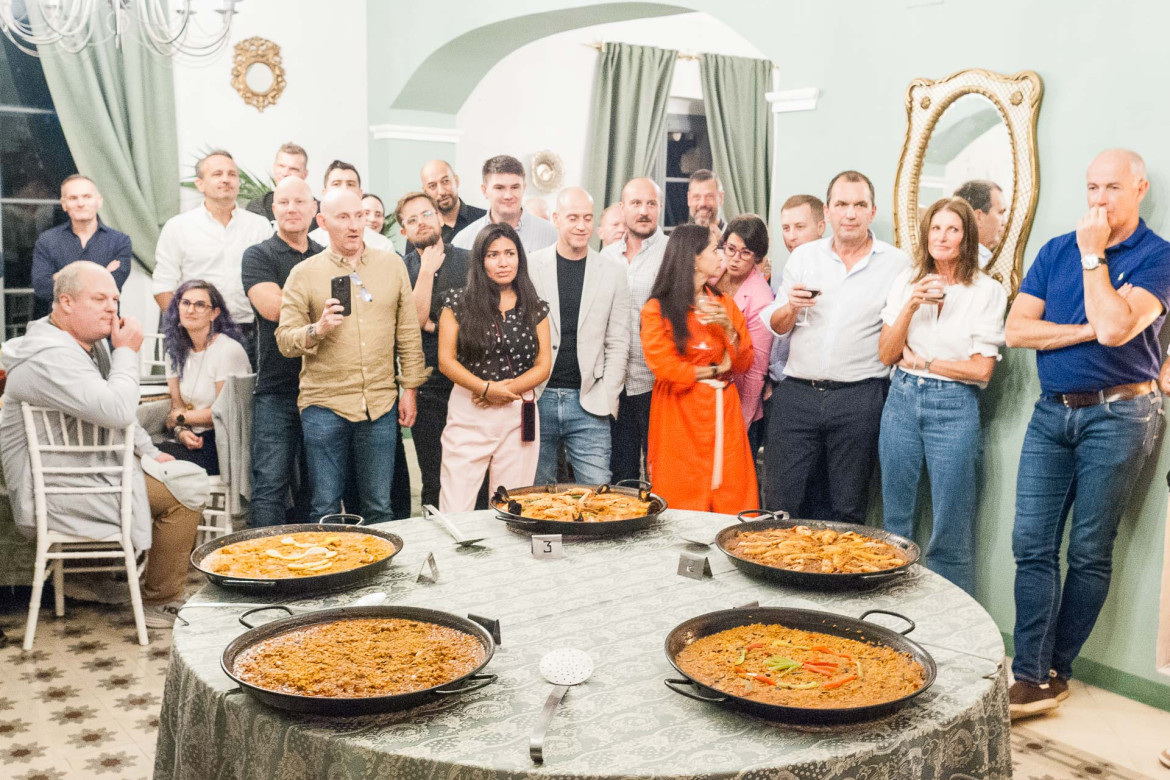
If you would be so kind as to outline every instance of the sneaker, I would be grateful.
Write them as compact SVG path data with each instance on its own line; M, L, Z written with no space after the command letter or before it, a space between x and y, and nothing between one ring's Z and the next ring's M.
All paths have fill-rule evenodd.
M165 604L149 606L144 606L145 627L155 629L172 629L184 602L175 601Z
M1009 689L1009 713L1012 720L1049 712L1056 709L1059 705L1056 690L1051 681L1040 684L1031 683L1021 680L1016 680Z
M1055 671L1051 669L1050 674L1049 685L1051 690L1055 695L1056 701L1061 702L1067 699L1070 695L1069 686L1069 680L1058 677Z

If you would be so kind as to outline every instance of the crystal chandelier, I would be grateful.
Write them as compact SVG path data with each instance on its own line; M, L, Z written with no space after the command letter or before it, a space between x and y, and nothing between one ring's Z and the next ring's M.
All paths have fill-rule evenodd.
M124 39L130 35L159 56L209 57L222 50L229 39L233 17L240 0L144 0L0 0L0 29L19 49L37 57L36 47L57 46L71 53L79 52L87 46L112 40L119 49ZM209 29L200 23L200 16L213 18L215 24ZM167 12L170 4L177 6L173 12ZM193 6L207 6L202 12Z

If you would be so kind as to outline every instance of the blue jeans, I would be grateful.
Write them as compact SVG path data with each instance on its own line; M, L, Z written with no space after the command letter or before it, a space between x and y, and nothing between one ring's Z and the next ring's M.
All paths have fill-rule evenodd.
M312 494L310 521L315 523L322 515L339 512L346 485L346 476L350 468L354 469L359 505L358 512L369 524L393 520L391 497L398 423L396 405L378 419L351 422L324 407L310 406L302 411L301 416Z
M891 532L911 539L915 538L914 525L919 482L924 464L930 484L933 526L926 552L926 566L971 594L974 589L974 529L977 504L978 473L983 455L977 388L963 383L915 376L896 369L882 415L878 449L881 466L884 527Z
M598 485L610 482L611 429L608 417L597 416L583 409L579 401L579 390L546 388L537 403L540 420L540 452L535 480L537 484L555 483L557 479L558 444L564 442L568 462L573 468L575 481L583 484Z
M1018 472L1016 512L1012 543L1016 564L1015 597L1016 610L1014 674L1016 679L1034 683L1046 681L1052 668L1060 678L1070 678L1072 663L1090 634L1107 596L1111 577L1113 547L1119 522L1144 461L1152 450L1162 416L1161 397L1156 392L1135 399L1072 409L1043 395L1036 403L1024 440ZM1067 552L1067 572L1061 589L1059 552L1070 507L1072 519Z
M252 472L251 527L258 527L305 521L308 508L304 502L297 502L300 512L294 507L293 518L287 519L286 501L290 487L294 484L294 471L298 453L302 454L303 440L300 414L296 394L260 394L253 397L253 421L251 451ZM300 493L307 493L307 485L302 484Z

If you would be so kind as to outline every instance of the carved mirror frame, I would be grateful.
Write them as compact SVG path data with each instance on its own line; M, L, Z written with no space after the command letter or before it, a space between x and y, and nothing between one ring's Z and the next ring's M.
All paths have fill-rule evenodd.
M272 41L256 36L238 42L235 46L234 61L231 84L246 103L255 107L261 113L268 107L276 104L286 85L285 71L282 65L280 47ZM254 89L247 83L247 75L250 68L256 66L268 67L272 75L272 80L267 90L262 92Z
M1036 130L1043 85L1039 75L1031 70L1005 75L979 69L967 69L937 81L923 78L912 81L906 92L907 133L896 176L894 207L895 242L912 256L917 252L919 241L918 206L919 184L924 158L934 129L947 108L958 99L969 94L981 95L993 104L1003 119L1008 132L1013 164L1013 187L1010 210L1002 239L986 271L1004 286L1010 299L1015 296L1022 278L1023 254L1034 216L1039 192L1039 171Z

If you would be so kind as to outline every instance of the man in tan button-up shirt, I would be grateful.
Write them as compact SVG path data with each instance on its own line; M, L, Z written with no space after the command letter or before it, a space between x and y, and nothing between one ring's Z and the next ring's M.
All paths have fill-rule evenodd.
M363 242L364 218L359 196L347 190L335 190L324 198L318 221L330 236L329 249L296 265L285 284L276 339L281 352L288 357L303 356L298 403L301 413L312 498L311 519L339 511L349 469L355 473L361 514L369 522L392 520L390 501L398 423L412 427L416 413L415 391L428 377L407 269L395 253L369 249ZM348 275L351 295L351 314L343 317L341 304L332 297L331 279ZM395 374L395 354L402 372Z

